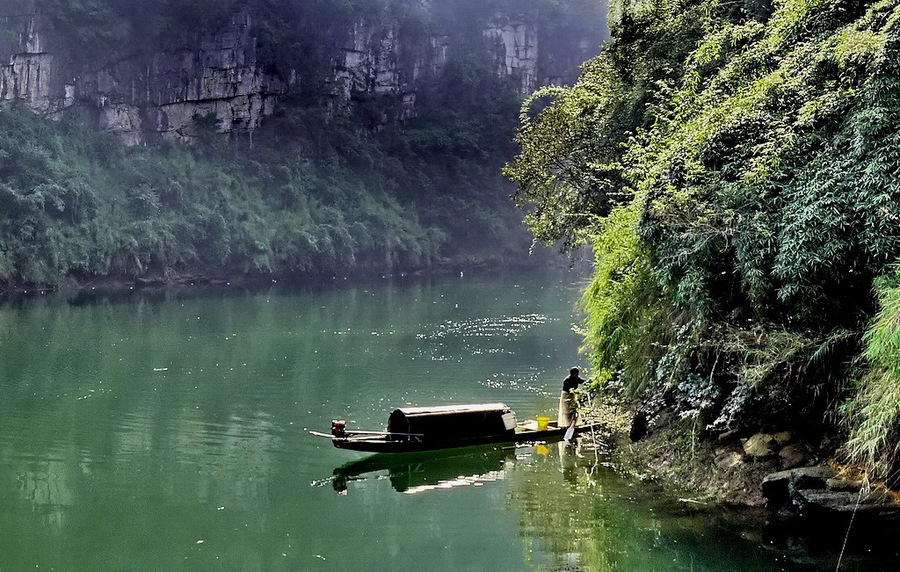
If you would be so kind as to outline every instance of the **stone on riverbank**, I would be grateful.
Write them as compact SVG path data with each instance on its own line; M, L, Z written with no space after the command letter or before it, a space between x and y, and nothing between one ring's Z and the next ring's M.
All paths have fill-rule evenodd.
M873 517L895 521L900 521L900 505L886 489L869 486L865 482L838 476L836 469L825 466L816 466L787 470L769 474L763 479L762 488L769 507L807 518L820 518L837 517L854 514L860 517Z
M754 458L764 458L774 456L778 445L779 444L774 435L766 433L757 433L746 440L743 444L744 453L748 456Z
M792 443L781 449L778 454L783 469L790 469L798 467L806 463L810 460L811 453L808 447L802 443Z
M721 469L732 469L741 465L746 461L745 456L740 450L728 448L724 448L715 451L715 465Z

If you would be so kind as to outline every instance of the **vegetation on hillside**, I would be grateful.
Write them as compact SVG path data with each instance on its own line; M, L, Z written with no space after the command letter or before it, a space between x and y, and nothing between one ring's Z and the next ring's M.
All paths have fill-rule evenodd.
M505 170L519 185L519 201L532 207L527 219L538 238L592 244L596 252L595 279L583 298L589 315L583 332L598 382L606 391L631 397L645 412L672 405L706 435L745 435L753 431L791 429L812 439L850 429L845 454L888 477L896 470L898 437L896 272L890 266L900 257L900 141L896 127L900 118L900 8L895 2L844 0L647 0L612 7L612 40L602 54L584 66L581 78L573 88L546 90L551 102L538 109L538 96L524 108L518 139L522 151Z
M423 269L465 256L473 260L524 255L530 243L507 199L510 192L496 174L503 157L496 152L498 105L514 116L516 100L508 94L488 97L479 116L454 121L423 118L403 129L387 129L377 135L366 135L351 114L327 117L323 110L286 106L249 148L244 142L222 140L210 124L199 146L125 147L111 136L90 132L76 115L56 125L15 107L0 112L0 284L60 285L105 276L162 277L168 274L231 275L300 275ZM512 133L512 120L506 119L506 133Z
M196 145L125 148L110 136L91 132L90 109L69 108L60 123L47 122L14 105L0 109L0 286L56 286L107 277L160 278L183 275L321 275L419 270L438 266L484 262L517 263L527 257L531 239L509 199L514 187L498 175L503 163L515 154L513 136L520 99L515 82L498 74L496 62L485 47L482 28L497 9L543 11L554 16L556 29L583 25L589 2L435 0L430 11L409 0L215 0L35 0L45 43L73 76L83 69L96 70L120 57L151 61L156 52L195 47L203 36L249 14L258 60L268 73L295 78L291 93L280 98L275 113L250 140L236 136L231 142L215 132L214 117L197 117ZM408 55L434 35L449 34L454 39L441 66L420 72L415 117L402 116L402 94L353 91L349 103L335 97L334 57L358 22L367 22L379 35L396 25ZM11 15L26 14L32 3L24 0L8 9Z
M0 281L52 285L99 276L162 276L168 272L225 274L345 271L362 260L382 271L395 264L426 265L438 252L445 235L427 226L383 189L360 182L338 166L315 167L286 160L261 159L225 143L201 153L174 144L161 149L125 148L109 137L86 133L78 121L57 126L44 121L25 110L8 110L0 113L0 201L4 215L0 221Z

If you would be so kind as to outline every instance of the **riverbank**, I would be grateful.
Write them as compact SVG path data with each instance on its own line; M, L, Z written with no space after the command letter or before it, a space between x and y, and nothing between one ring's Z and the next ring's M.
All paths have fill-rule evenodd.
M781 521L817 521L817 525L825 524L847 526L854 517L860 525L897 527L900 522L900 494L881 483L869 482L864 474L838 462L827 438L813 446L796 439L788 432L773 434L760 433L746 438L711 442L699 438L689 419L676 419L672 413L662 415L668 422L647 426L645 420L622 406L604 405L591 412L603 421L609 429L606 437L614 465L621 471L636 478L658 482L668 488L681 490L697 499L727 506L762 508L768 509L773 519Z
M772 469L770 462L727 466L717 465L715 448L710 444L697 440L687 431L670 428L649 433L633 441L633 427L634 413L623 407L609 404L596 407L589 415L601 420L608 430L601 438L608 440L608 451L616 468L629 476L642 480L657 481L671 488L681 489L701 500L727 505L762 507L765 503L761 488L757 486Z
M722 462L722 453L711 444L697 440L687 431L673 429L655 433L636 442L632 442L627 432L617 434L616 461L626 472L640 478L662 481L672 486L689 490L705 499L718 504L757 507L762 507L766 505L760 484L766 475L776 470L772 461Z
M0 299L10 299L55 293L70 295L92 294L121 295L138 290L178 289L200 287L232 287L257 288L275 283L306 286L331 285L338 283L361 283L391 279L403 279L412 277L457 275L465 273L541 271L570 272L586 276L588 260L581 258L568 258L548 249L541 249L532 258L511 260L503 257L451 257L429 267L406 267L390 269L367 267L345 269L340 273L316 271L288 273L247 273L222 269L200 269L170 270L164 273L150 273L140 276L121 275L89 276L71 276L57 284L42 284L15 282L0 283Z

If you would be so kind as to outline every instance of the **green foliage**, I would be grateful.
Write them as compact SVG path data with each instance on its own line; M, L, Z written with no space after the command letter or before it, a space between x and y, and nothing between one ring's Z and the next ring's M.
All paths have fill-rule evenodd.
M900 253L898 170L900 166L900 81L896 3L819 0L782 0L772 3L650 0L634 4L617 4L612 11L613 40L599 57L586 64L576 86L538 94L553 96L550 103L536 114L525 108L518 138L522 153L505 171L519 184L521 201L533 207L528 220L539 239L576 242L593 236L597 259L594 283L586 295L586 344L601 378L613 379L631 395L645 399L653 396L691 411L691 395L718 395L713 407L701 407L712 429L758 429L761 424L830 419L851 374L846 365L858 348L859 333L876 308L870 285ZM877 427L893 430L896 395L864 389L858 411L874 411L884 416ZM875 431L856 439L855 446L871 464L886 453L885 443L862 445ZM627 211L630 231L619 230ZM898 435L891 433L886 443L893 447ZM870 412L856 418L876 419Z
M638 235L637 227L640 211L638 201L615 208L603 222L602 230L593 239L595 258L594 278L584 293L582 302L588 316L582 333L592 364L594 381L611 390L622 388L629 397L639 396L654 379L652 356L660 356L662 350L672 337L670 329L676 320L651 275L647 257Z
M516 138L522 152L505 169L504 173L520 186L516 196L520 204L533 206L525 219L537 238L547 243L562 240L564 248L582 244L587 236L581 231L593 225L597 216L605 216L614 204L631 196L627 193L623 196L622 144L635 129L648 126L652 119L647 110L658 82L675 77L701 34L701 11L697 4L660 1L648 3L646 8L625 14L611 25L616 41L606 45L600 55L584 64L578 82L570 88L549 87L539 90L524 103L521 115L522 124ZM552 98L552 104L538 107L546 98Z
M900 269L895 266L891 272L876 283L880 307L864 336L865 346L864 356L869 366L862 377L858 394L848 407L848 419L851 429L847 450L852 459L874 469L875 474L885 476L896 482L898 476L897 467L900 456Z
M438 227L424 227L417 214L388 193L360 180L357 172L347 168L298 164L293 156L260 149L261 158L241 154L238 146L226 145L202 152L177 146L124 149L104 135L87 136L77 123L56 127L25 111L13 109L0 112L0 242L3 246L0 267L3 282L60 285L76 278L110 275L139 276L184 272L229 273L333 273L361 267L382 271L397 267L412 268L432 265L447 237Z
M704 79L698 67L689 67L683 87L670 95L672 104L661 112L655 126L631 144L630 173L654 198L643 231L661 241L660 271L683 301L707 313L749 304L759 316L779 321L811 319L840 312L851 322L859 319L853 300L866 301L866 280L898 249L897 234L891 229L890 206L898 200L888 171L899 160L894 134L877 127L880 121L891 121L897 111L896 83L887 79L891 66L886 59L881 69L866 55L863 66L842 67L850 28L828 29L801 27L804 9L790 1L776 11L768 27L740 25L757 29L755 41L721 64L721 72ZM842 9L829 15L837 27L856 15ZM885 25L871 14L852 26L858 29ZM715 279L724 272L732 275L730 282ZM863 42L860 47L867 55L872 42ZM677 253L701 252L687 259ZM820 7L816 16L830 22ZM711 249L715 256L702 256L703 249ZM843 45L838 59L834 45ZM736 27L722 22L723 30ZM699 51L709 51L709 41Z

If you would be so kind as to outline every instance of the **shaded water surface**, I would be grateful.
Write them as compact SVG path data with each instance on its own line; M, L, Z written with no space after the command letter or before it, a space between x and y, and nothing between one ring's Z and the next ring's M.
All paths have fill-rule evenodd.
M580 289L576 278L465 277L310 290L284 289L131 295L114 301L100 297L79 302L42 298L0 306L0 570L125 570L770 570L833 567L835 551L815 555L766 541L759 520L686 501L616 475L596 450L548 446L470 448L455 454L393 459L338 451L306 430L327 430L332 418L345 418L352 428L381 428L396 405L505 401L522 417L554 413L559 384L568 367L578 363L574 304Z

